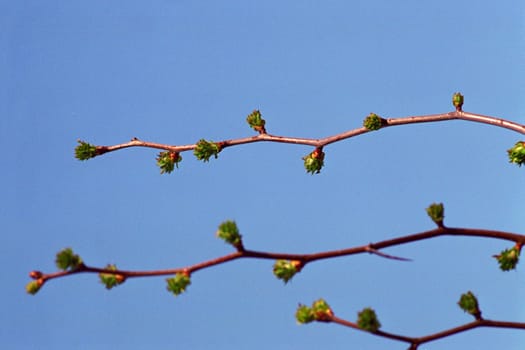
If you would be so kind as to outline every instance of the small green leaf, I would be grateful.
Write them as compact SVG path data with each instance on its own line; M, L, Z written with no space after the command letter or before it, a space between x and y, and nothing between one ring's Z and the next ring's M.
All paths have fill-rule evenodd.
M514 163L521 167L525 162L525 141L518 141L511 149L507 150L509 159L509 162Z
M438 227L442 227L444 226L443 222L444 218L444 207L442 203L432 203L426 210L428 215L434 222Z
M235 222L229 220L220 224L216 233L217 237L221 238L226 242L236 247L242 246L242 237Z
M252 128L256 131L262 134L266 133L265 126L265 120L263 119L259 110L254 110L252 113L247 116L246 120L250 126Z
M157 162L157 166L161 169L160 173L162 174L167 173L171 173L174 169L176 166L178 169L178 165L182 160L182 156L177 152L170 151L166 151L164 152L160 152L156 158Z
M211 141L207 141L203 139L198 141L194 150L194 154L198 160L201 160L207 163L212 155L214 158L218 158L218 154L221 150L220 145Z
M300 261L296 261L294 260L290 261L286 260L277 260L274 265L273 270L274 275L279 279L283 280L285 284L298 272L299 272L302 265Z
M126 277L120 274L106 273L100 273L99 276L101 283L105 285L106 289L111 289L125 282ZM112 264L108 264L105 269L112 271L116 271L117 269L116 265Z
M176 296L180 295L181 294L186 291L187 286L191 284L191 282L189 274L183 273L177 273L174 277L166 279L167 283L167 290L171 292Z
M364 309L358 313L358 318L357 323L358 327L366 331L373 332L375 332L380 329L381 325L374 310L373 309L368 307Z
M452 100L453 104L455 107L457 111L461 111L464 101L464 97L461 93L457 92L453 95Z
M321 148L316 148L315 150L306 156L302 158L304 161L304 166L307 172L307 173L316 174L320 173L321 170L324 165L324 157L325 155Z
M376 114L372 113L371 113L364 119L363 124L363 126L367 129L372 131L379 130L386 122L385 120Z
M520 252L521 250L521 246L517 245L511 248L503 250L499 255L495 256L497 259L499 264L502 271L509 271L515 269L519 261Z
M481 314L476 296L470 291L466 293L462 294L459 301L458 302L459 307L464 311L478 318L482 315Z
M83 264L82 260L79 255L73 253L72 248L66 248L61 251L57 253L55 262L57 267L62 270L66 271L67 270L74 270Z
M80 140L78 140L79 145L75 148L75 157L78 159L82 161L87 160L96 156L100 154L102 154L97 151L97 146L88 143Z

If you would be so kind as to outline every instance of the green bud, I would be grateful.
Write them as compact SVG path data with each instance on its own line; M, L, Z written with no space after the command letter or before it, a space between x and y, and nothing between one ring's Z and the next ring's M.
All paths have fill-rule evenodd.
M375 332L380 329L381 325L374 310L368 307L364 309L358 313L358 317L357 324L360 329L371 332Z
M320 171L324 165L324 157L325 155L321 148L316 148L315 150L306 156L302 158L304 161L304 166L307 172L307 173L316 174L320 173Z
M246 120L250 126L251 127L256 131L262 134L266 133L265 126L265 120L263 119L259 110L254 110L252 113L247 116Z
M105 285L106 289L111 289L125 282L126 277L120 274L106 273L100 273L99 276L101 283ZM115 271L117 270L116 265L112 264L107 264L106 269L111 271Z
M366 129L371 130L378 130L384 125L386 121L382 118L376 114L372 113L371 113L363 120L363 125Z
M97 146L88 143L80 140L78 140L79 145L75 148L75 157L78 159L82 161L87 160L96 156L103 153L102 148L97 148Z
M509 271L515 269L518 263L521 249L521 245L517 245L509 249L506 249L499 254L500 255L495 256L499 263L501 271Z
M438 227L442 227L444 226L443 222L444 218L444 207L442 203L433 203L426 209L428 216L435 222Z
M464 102L464 98L462 94L458 92L457 92L453 95L452 100L452 102L455 107L457 111L461 111Z
M514 163L521 167L521 165L525 164L525 141L518 141L511 149L507 150L509 159L509 162Z
M166 152L161 152L159 153L157 159L156 157L157 162L157 166L161 169L160 173L162 174L167 173L171 173L174 169L176 166L178 169L178 163L182 161L182 158L178 152L168 151L164 151Z
M313 303L312 306L312 310L317 321L323 321L327 322L331 320L333 315L334 315L330 307L324 299L319 299Z
M219 225L218 229L216 233L217 237L221 238L226 242L236 247L242 246L242 237L235 222L236 221L225 221Z
M218 157L218 153L222 150L221 149L220 145L211 141L207 141L203 139L202 139L198 141L194 150L194 154L197 158L197 159L201 160L205 162L208 162L211 156Z
M62 270L66 271L67 270L71 271L76 269L81 266L83 262L79 255L73 253L72 248L66 248L57 253L55 262L57 267Z
M44 284L44 280L42 279L38 279L30 282L26 285L26 291L28 294L35 295L40 289L43 285Z
M476 296L470 291L466 293L462 294L459 301L458 302L459 307L465 312L466 312L478 318L482 315L481 314Z
M330 322L334 314L330 307L324 299L319 299L313 302L311 308L300 304L296 312L296 319L299 324L303 324L308 323L315 321L326 322Z
M177 273L174 277L166 279L167 283L167 290L171 292L176 296L180 295L181 294L186 291L187 286L191 284L191 282L189 274L185 273Z
M300 304L297 309L295 315L296 319L299 324L306 324L315 321L315 315L313 311L310 307L303 305Z
M285 284L298 272L299 272L303 264L299 261L277 260L274 265L273 270L274 275L279 279L283 280Z

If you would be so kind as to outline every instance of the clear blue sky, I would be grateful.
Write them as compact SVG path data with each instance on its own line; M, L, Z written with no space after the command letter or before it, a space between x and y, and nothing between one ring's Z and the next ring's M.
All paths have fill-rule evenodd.
M461 293L471 290L477 295L486 318L525 322L523 266L503 274L492 257L511 243L487 239L443 238L392 248L385 252L414 259L408 263L361 255L310 264L286 286L272 276L272 261L242 260L195 273L187 293L176 298L165 290L165 278L133 279L107 292L94 275L80 275L48 283L35 297L24 292L30 270L54 271L55 252L70 246L90 265L113 263L124 269L152 269L181 267L230 253L233 249L213 236L220 221L236 219L248 249L303 253L349 247L434 228L423 209L434 201L445 203L447 225L524 232L523 215L525 169L508 164L506 150L525 136L501 129L462 121L391 128L328 146L323 172L315 177L305 173L301 158L313 149L304 146L262 143L227 149L205 165L186 152L179 169L170 175L160 175L155 163L155 150L129 149L81 163L72 157L77 138L103 145L125 142L133 137L171 144L192 144L201 138L220 140L253 135L244 119L255 107L261 110L271 134L318 138L358 127L370 111L387 118L452 111L450 99L455 90L465 94L465 110L525 123L525 6L523 1L183 1L13 1L0 4L0 144L3 151L0 264L3 268L0 343L7 349L404 349L408 346L335 325L321 324L298 326L293 318L297 304L325 298L338 316L354 320L358 311L369 305L376 310L384 330L411 336L425 335L471 321L456 305ZM481 329L427 344L422 349L523 349L525 333L515 330Z

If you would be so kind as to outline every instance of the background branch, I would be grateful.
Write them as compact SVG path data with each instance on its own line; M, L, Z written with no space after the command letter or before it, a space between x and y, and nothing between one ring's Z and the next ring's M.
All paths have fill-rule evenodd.
M376 336L404 342L411 344L409 350L415 350L422 344L447 337L481 327L498 328L525 329L525 323L479 319L472 322L459 326L428 335L419 337L412 337L386 332L379 330L370 333ZM334 323L362 331L366 331L357 325L359 324L332 315L325 321Z

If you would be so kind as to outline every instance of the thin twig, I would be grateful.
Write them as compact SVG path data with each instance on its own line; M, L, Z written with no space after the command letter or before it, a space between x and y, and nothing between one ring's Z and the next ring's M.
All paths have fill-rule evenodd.
M230 261L242 258L252 258L276 260L280 259L300 261L303 267L308 263L313 261L333 258L366 253L371 253L385 258L406 261L410 260L386 254L379 251L385 248L436 237L449 235L452 236L471 236L491 238L512 241L519 245L525 245L525 235L518 234L500 231L464 228L457 228L439 227L435 229L419 233L399 237L370 244L343 249L307 254L275 253L242 249L230 254L185 267L159 270L141 271L133 271L125 270L100 268L83 265L79 266L77 269L46 274L39 275L44 281L79 273L103 273L108 274L121 275L127 278L136 277L146 277L172 275L181 272L185 272L190 274L199 270L226 263Z
M387 119L382 128L410 124L436 122L452 120L462 120L487 124L511 130L525 135L525 125L499 118L461 111L454 111L447 113L428 115L412 116ZM244 144L259 142L273 142L305 145L317 147L321 147L369 132L364 126L334 135L318 139L295 137L280 136L263 133L250 137L227 140L217 142L223 148ZM191 150L195 148L197 144L183 145L171 145L145 141L134 138L130 142L109 146L98 146L99 150L104 150L100 154L111 152L130 147L144 147L164 150L178 153Z
M356 323L335 316L331 316L330 318L323 320L323 322L331 322L373 334L373 335L390 339L406 342L410 344L410 349L416 350L419 345L429 342L447 337L476 328L481 327L504 328L521 329L525 329L525 323L504 321L499 321L483 319L478 319L472 322L459 326L448 329L432 334L420 337L410 337L386 332L379 330L373 332L369 332L360 328Z

